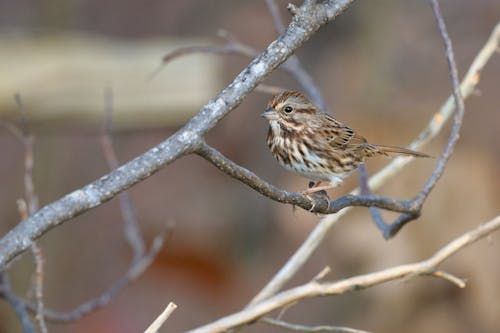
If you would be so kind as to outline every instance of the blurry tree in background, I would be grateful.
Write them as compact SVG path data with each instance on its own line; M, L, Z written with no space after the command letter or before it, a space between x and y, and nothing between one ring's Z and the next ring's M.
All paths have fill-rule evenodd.
M0 247L0 332L141 332L157 318L148 331L220 332L239 327L260 332L311 331L354 332L498 332L500 306L495 241L462 250L500 227L498 214L500 191L497 175L500 159L497 105L498 61L500 4L495 1L442 1L445 26L436 1L402 2L393 0L363 3L349 0L305 1L287 7L284 1L160 1L138 2L98 1L40 2L0 2L0 39L6 47L1 53L0 112L3 126L0 135L2 217ZM330 192L331 200L279 189L301 190L306 180L282 172L264 147L266 124L258 118L271 94L284 89L303 89L316 104L355 127L373 142L402 144L412 141L409 148L418 149L432 141L427 150L437 158L429 162L399 158L384 166L383 158L369 163L373 176L369 178L365 166L360 171L360 191L347 192L358 183L354 176L341 188ZM410 284L383 284L387 281L412 279ZM316 296L337 295L367 289L344 296L320 298ZM469 97L466 114L461 100ZM434 276L440 279L413 279L419 276Z

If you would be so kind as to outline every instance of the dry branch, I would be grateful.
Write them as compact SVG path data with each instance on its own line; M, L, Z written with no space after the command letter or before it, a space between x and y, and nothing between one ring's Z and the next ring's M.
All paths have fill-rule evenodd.
M319 282L314 280L305 284L282 292L248 307L241 311L219 319L207 325L189 331L189 333L212 333L221 332L250 323L273 311L303 299L321 296L338 295L367 288L395 280L410 279L420 276L434 275L441 263L467 246L492 233L500 228L500 215L493 219L458 237L443 247L428 259L415 263L402 265L367 274L357 276L334 282Z
M371 333L369 332L355 329L346 327L335 326L327 325L313 326L309 326L294 324L287 322L270 318L262 318L260 321L268 324L287 329L292 331L307 332L319 332L342 333Z
M144 333L156 333L159 329L170 316L177 307L176 303L170 302L164 310L153 322L145 331Z

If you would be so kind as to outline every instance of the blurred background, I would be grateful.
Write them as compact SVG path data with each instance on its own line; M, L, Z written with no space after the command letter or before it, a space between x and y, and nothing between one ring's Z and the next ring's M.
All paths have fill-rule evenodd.
M100 1L96 0L0 1L0 118L17 123L20 118L12 94L21 93L32 130L36 137L34 181L41 206L108 173L98 137L104 120L104 89L113 90L114 110L113 136L119 160L124 163L170 136L249 63L249 59L237 56L192 55L175 60L157 73L163 55L182 45L221 45L225 42L216 37L218 28L227 30L243 42L261 51L277 36L265 1L196 0ZM71 324L49 324L49 332L136 332L143 331L171 300L179 306L160 331L181 332L241 309L257 293L305 239L320 217L271 201L225 175L199 157L184 157L129 191L142 232L149 243L171 220L177 223L173 234L148 271L103 309ZM405 146L417 135L451 92L443 48L427 1L356 1L342 16L324 28L298 51L298 55L316 82L334 114L373 142ZM499 94L500 56L494 56L481 76L478 93L468 99L462 136L444 175L429 198L420 217L391 240L386 242L372 223L367 209L357 207L342 220L289 286L307 282L328 264L332 269L329 279L340 279L426 258L449 240L497 215L500 207L500 131ZM375 332L478 332L491 333L500 331L500 236L496 234L464 250L444 264L445 269L469 280L465 290L438 279L419 278L406 283L396 282L342 296L306 300L289 309L282 319L296 323L344 325ZM132 253L124 239L120 208L115 199L49 232L39 240L45 256L45 306L61 311L69 310L103 292L126 271ZM308 181L279 167L265 147L266 122L259 117L271 95L255 92L208 134L207 141L233 160L281 188L296 191L305 189ZM464 73L500 17L499 0L441 0L441 6L454 46L460 74ZM0 234L4 234L19 222L15 200L23 196L23 146L7 131L0 127ZM437 160L418 160L382 188L380 194L397 198L411 198L423 185ZM13 264L10 275L16 291L23 296L30 287L33 265L30 254ZM11 308L0 300L0 332L21 332L20 325ZM265 82L294 90L301 88L287 73L277 70ZM443 151L450 125L424 151L436 157ZM260 322L243 330L247 332L285 332ZM330 192L333 197L342 195L358 184L354 175L342 187ZM368 162L368 171L374 173L389 161L381 158ZM278 1L283 10L287 1Z

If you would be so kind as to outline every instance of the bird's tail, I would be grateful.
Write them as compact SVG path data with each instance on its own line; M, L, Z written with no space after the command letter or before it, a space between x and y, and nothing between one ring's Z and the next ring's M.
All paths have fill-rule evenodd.
M424 157L428 158L432 156L423 153L408 149L402 147L383 145L375 144L370 145L372 146L379 151L377 152L385 155L392 154L396 154L407 155L417 157Z

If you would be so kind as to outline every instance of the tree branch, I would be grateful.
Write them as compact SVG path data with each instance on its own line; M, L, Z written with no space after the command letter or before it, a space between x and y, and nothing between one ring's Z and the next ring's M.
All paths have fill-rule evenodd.
M35 333L36 331L31 322L30 317L26 310L26 306L25 305L20 298L19 299L11 289L8 273L5 271L0 273L0 297L4 298L13 308L21 323L22 328L25 333Z
M145 245L139 228L138 223L130 198L127 191L125 191L119 194L119 201L124 227L125 238L132 249L134 257L132 262L139 260L144 256L145 249ZM111 135L112 120L113 112L113 94L112 89L109 87L104 90L105 112L105 119L100 138L102 148L105 159L110 170L111 171L119 167L119 163Z
M344 327L327 325L313 326L309 326L294 324L280 320L272 319L274 318L262 318L260 321L268 324L287 329L292 331L307 332L321 332L344 333L370 333L370 332L354 329L348 327Z
M226 316L206 325L189 331L189 333L208 333L223 332L252 322L277 309L306 298L331 295L338 295L367 288L395 280L408 279L423 276L434 275L439 266L442 262L467 246L492 233L500 228L500 215L493 219L464 234L447 244L428 259L419 262L397 266L368 274L360 275L334 282L324 282L312 281L305 284L282 292L255 304L239 312Z
M46 319L55 322L71 322L82 318L92 313L105 306L126 286L134 281L147 269L163 246L171 231L170 229L155 238L149 250L138 260L133 261L124 275L117 280L106 290L98 296L81 304L73 310L61 312L45 308L43 314ZM36 306L33 304L25 300L21 300L28 310L33 312L36 311Z
M177 307L176 303L170 302L164 310L153 322L145 331L144 333L157 333L159 329L170 316Z

